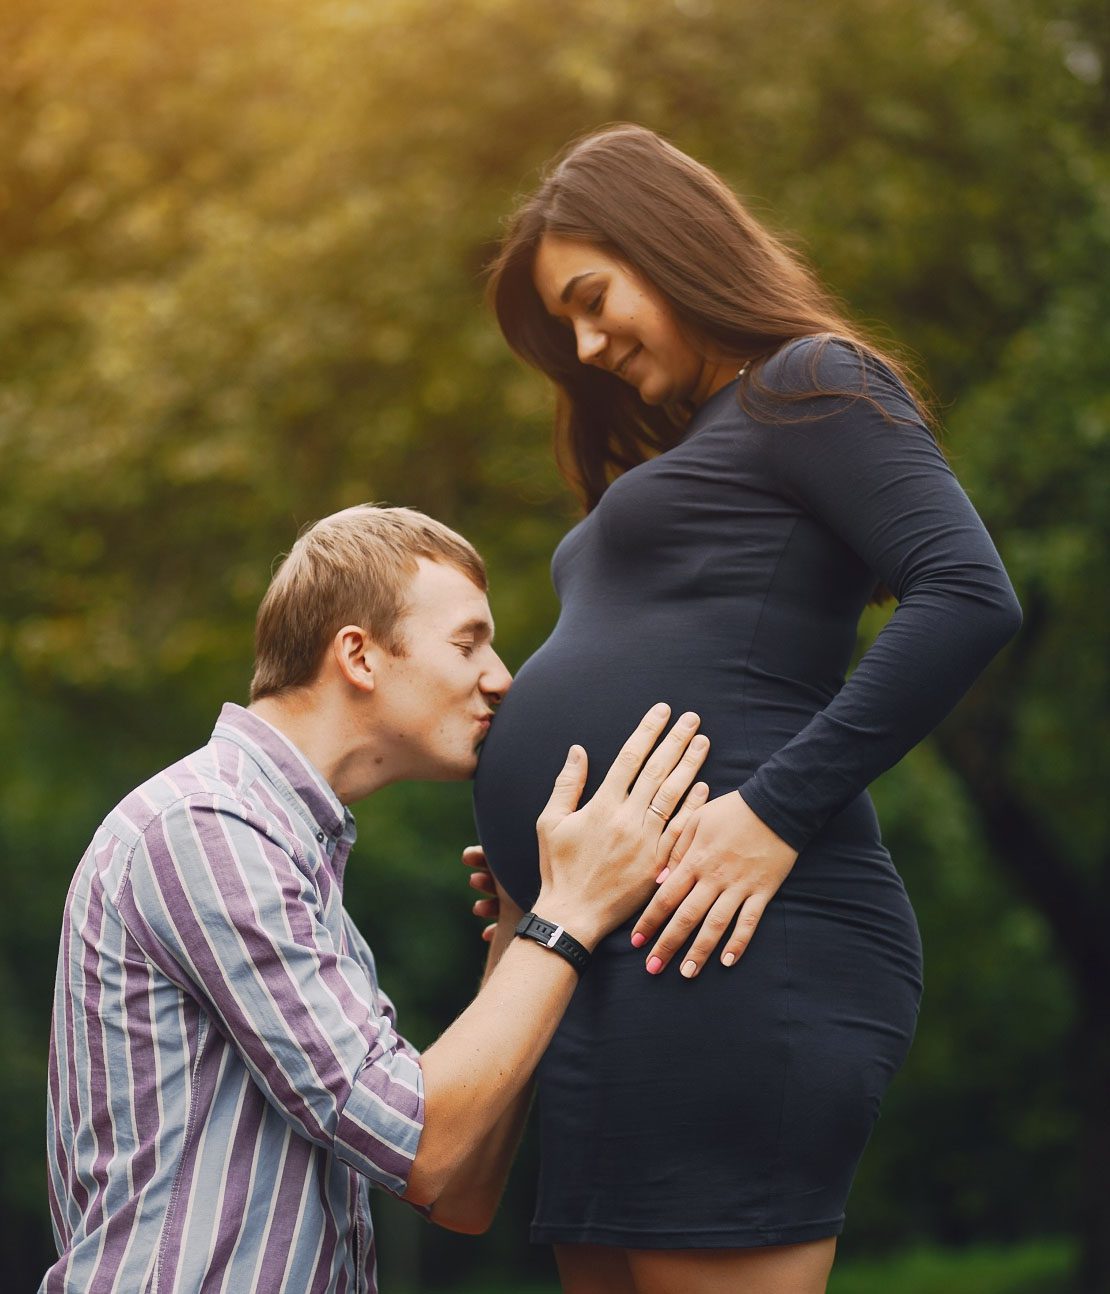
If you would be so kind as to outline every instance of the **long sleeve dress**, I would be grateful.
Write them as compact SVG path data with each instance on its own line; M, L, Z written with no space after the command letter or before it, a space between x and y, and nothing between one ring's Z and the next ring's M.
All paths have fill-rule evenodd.
M492 869L513 898L527 910L539 889L535 822L571 742L582 743L590 757L590 796L623 741L653 702L697 711L713 746L702 774L715 797L737 789L755 813L800 854L741 960L726 970L715 957L689 982L673 969L650 977L625 925L603 940L540 1067L541 1178L533 1236L537 1240L649 1248L743 1247L801 1242L840 1233L850 1185L888 1083L909 1051L921 993L921 948L914 913L881 836L867 786L939 723L1020 624L1020 609L992 541L901 383L885 366L835 339L801 338L782 347L763 368L762 382L782 393L820 388L870 396L825 395L782 406L789 423L749 416L730 382L699 407L679 445L621 475L557 548L552 567L562 611L550 638L522 667L485 740L475 787L476 820ZM893 616L847 680L859 617L880 580L899 602Z

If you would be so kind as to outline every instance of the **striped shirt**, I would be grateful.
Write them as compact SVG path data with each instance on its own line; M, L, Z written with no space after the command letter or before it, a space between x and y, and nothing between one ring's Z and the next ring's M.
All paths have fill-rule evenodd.
M377 1284L368 1187L403 1192L424 1124L423 1080L417 1054L396 1032L393 1006L378 987L372 953L341 904L343 872L355 835L353 819L318 772L277 730L239 706L226 705L208 745L151 779L121 802L98 830L73 879L64 913L51 1039L48 1109L49 1192L58 1255L39 1291L146 1294L313 1292L373 1294Z

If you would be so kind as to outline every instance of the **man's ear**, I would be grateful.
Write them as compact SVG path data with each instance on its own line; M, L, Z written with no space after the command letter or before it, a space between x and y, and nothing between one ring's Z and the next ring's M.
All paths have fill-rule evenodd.
M332 641L331 652L337 669L346 682L360 691L372 692L376 685L375 667L378 648L367 631L356 625L347 625L339 630Z

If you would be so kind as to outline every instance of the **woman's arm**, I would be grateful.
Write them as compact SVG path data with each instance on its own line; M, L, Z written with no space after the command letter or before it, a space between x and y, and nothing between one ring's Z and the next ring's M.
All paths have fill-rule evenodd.
M747 803L778 835L799 850L837 812L925 736L948 714L989 662L1020 628L1021 610L994 544L901 384L882 366L870 363L865 374L853 349L834 341L825 348L819 372L823 382L850 390L865 388L900 422L890 423L865 401L825 400L835 411L817 421L767 429L769 458L783 490L851 547L900 602L895 612L839 693L787 744L761 766L739 790ZM789 371L800 367L810 343L800 343L783 363Z
M997 550L901 383L880 363L862 364L852 347L831 341L820 356L819 378L825 387L867 392L897 420L892 422L865 400L826 396L789 408L790 415L821 414L811 421L765 426L766 461L782 492L849 546L900 601L896 611L838 694L736 791L705 806L678 844L671 872L634 930L633 941L640 947L667 923L663 935L647 955L660 970L707 915L712 915L687 959L700 968L739 910L738 928L721 955L739 956L798 853L826 822L937 725L1021 624L1020 608ZM768 383L801 390L817 342L807 339L788 346L764 371Z

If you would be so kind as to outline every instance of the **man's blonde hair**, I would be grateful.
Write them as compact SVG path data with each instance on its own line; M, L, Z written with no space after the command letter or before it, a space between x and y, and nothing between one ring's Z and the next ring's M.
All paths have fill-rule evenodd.
M413 509L362 504L321 519L303 532L277 570L261 603L256 620L254 672L250 690L251 702L306 685L315 680L330 642L342 626L354 623L367 630L377 643L396 656L406 653L401 624L407 609L407 591L420 558L444 562L462 571L485 593L488 587L484 563L476 551L460 534Z

